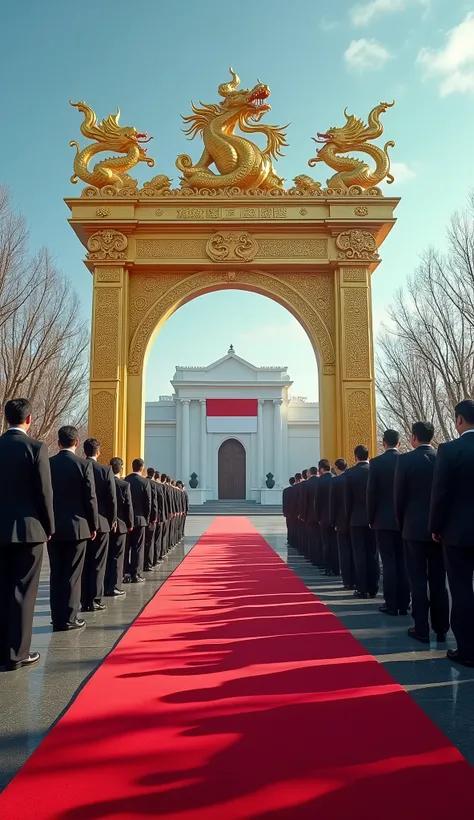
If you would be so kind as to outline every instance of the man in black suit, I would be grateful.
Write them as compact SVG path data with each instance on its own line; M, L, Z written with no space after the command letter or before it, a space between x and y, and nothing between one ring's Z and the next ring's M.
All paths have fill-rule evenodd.
M283 489L282 498L282 511L284 518L285 516L287 531L287 544L291 546L291 525L292 527L290 516L291 505L290 496L291 489L295 483L295 478L293 476L289 478L289 486Z
M164 556L163 544L164 530L166 515L165 495L160 472L156 471L154 475L154 479L156 484L158 507L158 516L155 534L154 551L154 557L153 564L155 567Z
M335 461L335 469L336 475L333 479L330 486L330 506L329 519L336 532L340 567L344 588L348 590L355 590L355 569L348 520L346 514L344 494L344 487L345 475L347 468L347 460L340 458Z
M122 588L124 561L128 533L132 531L134 523L134 518L130 484L122 479L123 465L122 459L115 457L109 462L113 472L116 489L117 507L117 527L110 532L105 582L105 595L109 597L120 597L126 594Z
M298 551L304 556L309 558L309 549L307 541L307 533L306 522L304 517L305 513L306 499L305 495L306 491L305 485L310 470L304 469L300 475L300 479L297 482L296 495L297 493L298 527L297 541L298 543Z
M410 592L406 570L403 543L395 515L394 496L395 472L399 457L399 433L394 430L386 430L383 436L383 445L384 453L371 460L367 490L367 505L369 526L375 531L376 542L383 563L383 591L385 602L378 608L382 613L393 616L406 615L410 600Z
M429 644L429 614L432 628L436 634L438 642L444 642L449 626L449 603L446 585L446 574L442 546L439 542L433 542L429 527L429 516L432 485L436 459L436 450L430 445L435 431L432 423L420 421L412 425L412 451L399 456L395 476L395 513L405 546L405 556L412 601L412 613L415 626L408 629L408 635L422 643Z
M154 546L158 516L158 494L156 482L154 480L155 469L152 466L147 469L147 480L150 484L151 496L151 506L150 521L146 528L145 537L144 564L144 571L152 571L154 566Z
M181 541L184 537L185 527L187 517L189 509L189 497L187 492L182 481L180 480L176 482L177 489L182 493L181 500L181 506L182 510L180 524L179 540Z
M50 461L54 500L55 532L48 544L48 549L50 564L50 601L53 631L69 631L85 627L85 621L77 617L80 605L81 579L88 539L94 540L99 526L98 508L92 463L75 455L75 451L79 444L78 430L71 426L63 426L58 433L59 452Z
M140 457L132 461L132 473L127 476L125 480L130 484L134 516L134 526L132 531L129 535L129 545L126 572L132 583L143 583L145 579L142 575L144 559L145 531L150 519L152 507L152 500L150 483L144 476L144 462Z
M319 472L318 488L316 506L317 513L321 534L325 570L325 574L329 576L335 576L339 575L339 564L335 531L330 521L330 492L333 479L330 462L326 459L321 459L318 464Z
M345 473L344 492L347 519L349 523L354 560L357 587L353 597L362 598L376 597L378 591L379 573L379 567L374 533L369 526L367 511L367 487L369 476L368 447L359 444L354 451L356 464Z
M305 529L304 534L304 556L315 566L322 566L323 562L323 553L321 536L317 510L318 484L318 469L314 466L307 471L304 471L308 477L301 483L299 500L300 506L300 516L304 524Z
M10 671L36 663L40 657L38 652L30 653L34 610L40 575L44 544L54 532L54 517L51 480L47 448L45 444L30 438L27 434L31 424L31 406L27 399L8 400L4 410L8 429L0 438L0 558L0 665Z
M455 407L456 428L460 437L456 440L440 445L437 456L433 482L430 515L430 527L434 540L443 544L448 577L452 600L451 626L457 642L457 650L448 650L448 659L466 666L474 667L474 599L473 584L474 562L474 514L473 510L474 490L474 401L466 398Z
M171 507L170 488L167 482L168 477L165 473L161 473L161 483L163 495L163 502L164 506L163 515L162 541L161 550L161 559L169 552L170 546L170 537L171 515L172 512Z
M100 441L90 437L84 441L83 449L87 460L91 462L94 475L99 517L99 527L95 539L88 541L82 577L81 606L83 612L92 612L106 609L106 605L102 603L110 533L116 526L117 509L116 486L111 466L99 463L98 458L100 454Z

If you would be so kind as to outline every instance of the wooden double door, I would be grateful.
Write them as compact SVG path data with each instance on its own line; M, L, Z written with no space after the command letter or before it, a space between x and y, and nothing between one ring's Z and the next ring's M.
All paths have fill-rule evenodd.
M218 499L246 500L246 453L242 444L237 439L228 439L222 443L218 453Z

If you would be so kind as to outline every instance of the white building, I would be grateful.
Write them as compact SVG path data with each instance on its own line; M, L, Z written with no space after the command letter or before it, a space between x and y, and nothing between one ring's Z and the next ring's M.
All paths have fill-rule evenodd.
M192 472L197 475L198 488L190 491L191 504L201 504L205 501L228 498L252 500L264 504L280 503L282 487L287 485L289 476L317 462L320 456L319 405L290 395L291 381L286 367L257 367L237 356L231 345L227 355L206 367L177 367L172 381L173 395L160 397L159 401L146 403L145 444L146 464L182 480L188 488ZM273 473L275 485L269 490L266 484L268 473Z

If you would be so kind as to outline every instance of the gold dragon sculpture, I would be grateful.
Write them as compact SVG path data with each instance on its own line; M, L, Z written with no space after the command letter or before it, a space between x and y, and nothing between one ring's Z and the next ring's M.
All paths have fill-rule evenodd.
M107 186L117 189L137 186L137 181L132 179L126 172L140 162L145 162L150 167L155 166L155 161L147 156L147 149L142 146L151 140L146 133L140 133L133 127L125 127L119 126L120 109L117 107L117 113L106 118L98 126L95 112L84 102L75 103L70 101L71 105L77 108L85 116L80 129L85 137L96 142L81 149L77 141L70 141L70 147L76 147L76 154L74 160L74 173L70 181L75 184L79 179L91 186L101 189ZM96 163L93 168L89 171L89 163L96 154L105 151L114 151L125 156L108 158Z
M376 186L386 178L388 183L395 181L390 171L390 161L388 149L396 144L388 140L383 149L369 142L382 135L384 129L379 116L395 103L381 102L378 106L374 107L368 117L367 125L360 119L343 111L347 122L342 128L332 127L325 133L318 133L316 138L312 139L317 143L324 143L323 147L317 151L317 156L309 160L308 165L313 168L318 162L324 162L337 172L326 182L329 189L344 189L356 186L366 189ZM375 162L375 168L371 171L369 165L361 159L343 156L350 151L357 151L369 154Z
M191 140L198 134L202 135L204 150L198 162L194 163L188 155L182 154L176 159L176 167L184 174L181 182L182 188L203 189L215 189L238 188L242 190L255 189L267 190L272 189L284 190L283 180L275 174L272 159L282 155L281 148L287 145L284 127L259 124L261 119L271 108L267 101L270 95L270 88L258 80L253 89L237 90L241 80L231 68L231 81L219 85L218 92L224 101L214 104L202 104L198 107L192 103L193 114L182 119L187 126L185 132ZM251 134L261 132L267 137L267 145L262 151L252 141L234 133L237 126L244 133ZM214 173L210 168L213 163L219 173Z

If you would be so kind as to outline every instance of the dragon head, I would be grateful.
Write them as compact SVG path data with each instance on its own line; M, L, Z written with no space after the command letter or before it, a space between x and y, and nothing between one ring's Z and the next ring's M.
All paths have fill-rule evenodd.
M383 133L383 127L379 118L381 114L394 105L394 103L382 102L372 110L369 115L367 124L352 114L347 114L347 107L344 111L344 115L346 119L345 125L341 127L330 127L327 132L322 133L318 132L317 137L312 139L317 143L321 143L325 145L331 144L334 150L341 153L358 149L360 144L376 138ZM316 157L315 162L320 161ZM320 148L317 153L322 150Z
M271 92L269 86L258 80L256 85L251 89L245 89L237 90L240 80L236 73L230 68L232 79L230 82L221 84L218 88L219 95L223 97L224 101L220 105L221 109L226 112L234 110L239 119L245 121L250 119L257 123L265 113L271 110L271 106L267 102Z
M120 111L118 107L115 115L110 115L98 125L95 112L84 102L74 103L70 100L70 104L84 114L84 120L81 126L81 132L86 138L94 140L103 145L103 149L111 150L121 153L127 153L133 145L138 148L138 161L145 161L151 167L155 164L147 155L147 149L143 146L154 137L148 137L146 132L140 132L134 127L119 126Z

